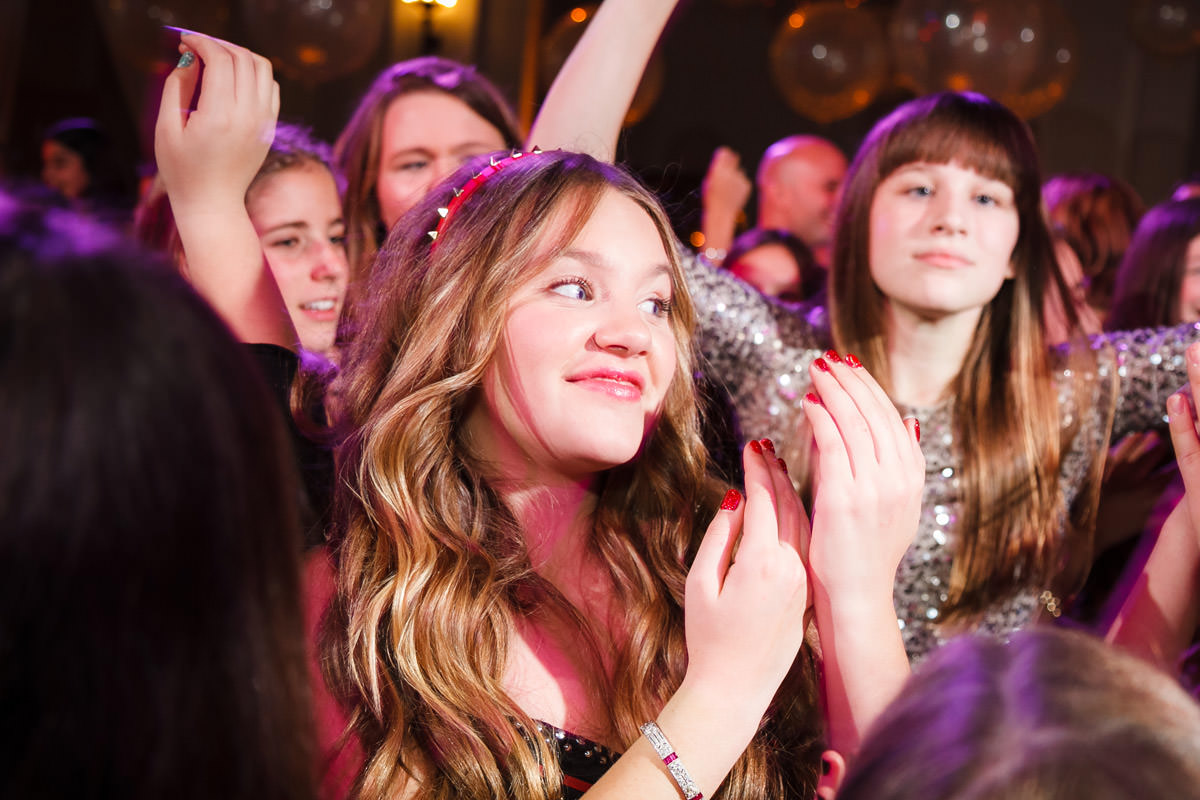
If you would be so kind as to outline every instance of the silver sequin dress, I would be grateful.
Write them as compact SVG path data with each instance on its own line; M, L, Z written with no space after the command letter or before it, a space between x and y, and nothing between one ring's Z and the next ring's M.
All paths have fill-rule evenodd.
M766 298L749 286L682 249L691 294L697 309L699 347L706 371L728 387L746 438L768 437L778 442L791 442L801 415L802 398L810 389L809 365L831 345L828 321L824 309L782 304ZM1165 397L1187 382L1183 351L1188 343L1200 337L1200 323L1177 328L1113 333L1092 340L1099 357L1085 375L1069 367L1076 361L1064 347L1053 353L1064 427L1079 422L1079 429L1061 463L1061 483L1065 509L1075 498L1097 449L1108 445L1105 424L1111 396L1107 379L1115 369L1117 380L1112 438L1164 424ZM951 401L931 407L898 407L903 416L915 416L920 422L926 469L922 514L916 538L899 566L893 595L906 649L914 664L957 631L937 624L946 596L958 531L956 522L959 511L958 456L954 448ZM1040 608L1041 589L1029 588L985 612L976 630L1001 637L1032 623ZM1093 399L1088 408L1075 408L1078 381L1086 381L1083 394Z

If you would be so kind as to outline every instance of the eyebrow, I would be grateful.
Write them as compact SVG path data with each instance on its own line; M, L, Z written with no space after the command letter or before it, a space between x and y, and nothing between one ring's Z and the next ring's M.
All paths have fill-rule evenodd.
M308 223L303 221L291 221L272 226L264 231L262 235L267 235L278 232L291 229L298 229L303 230L309 227ZM330 227L340 225L345 226L344 218L339 217L329 223Z
M600 270L611 273L616 271L616 266L595 251L570 248L561 253L560 257L569 258L582 262ZM669 262L661 261L652 265L649 271L651 278L660 275L665 275L669 278L673 275Z

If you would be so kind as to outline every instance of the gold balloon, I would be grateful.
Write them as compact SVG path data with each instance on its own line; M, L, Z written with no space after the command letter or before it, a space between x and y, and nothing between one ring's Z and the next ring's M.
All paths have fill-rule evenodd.
M1043 9L1043 27L1037 59L1033 72L1022 84L1012 91L1001 94L998 99L1023 118L1030 119L1043 113L1059 103L1066 94L1077 72L1079 64L1078 40L1074 25L1058 3L1047 3Z
M819 123L827 123L848 117L868 106L876 97L888 79L889 67L887 44L883 29L869 11L848 8L841 0L825 0L801 5L785 20L776 34L769 49L770 70L776 85L790 106L799 113Z
M1134 0L1131 10L1132 31L1136 41L1148 51L1161 55L1180 55L1195 49L1200 42L1200 0Z
M567 58L598 8L598 4L585 4L576 7L559 18L543 37L540 48L538 75L541 92L545 94ZM665 67L661 54L656 51L650 59L623 122L627 126L640 121L651 109L661 94L665 80Z
M903 0L893 13L889 31L897 72L897 82L920 94L941 90L976 91L995 97L1014 92L1027 84L1037 67L1044 34L1042 4L1036 0Z
M311 85L345 75L365 66L378 49L388 22L386 0L241 0L242 15L253 49L270 59L283 75Z

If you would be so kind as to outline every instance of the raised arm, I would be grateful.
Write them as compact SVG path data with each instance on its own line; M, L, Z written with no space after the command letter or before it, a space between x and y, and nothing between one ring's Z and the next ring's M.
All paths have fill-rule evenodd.
M751 741L774 694L793 663L803 641L808 585L800 550L807 535L807 520L784 470L769 444L755 441L745 449L746 498L732 490L706 534L688 574L685 599L685 627L689 663L682 684L660 712L656 722L701 793L709 798ZM679 800L680 792L648 739L642 736L585 795L589 800L630 797Z
M245 206L245 192L265 157L272 140L279 107L279 92L269 61L241 47L195 33L183 33L180 65L166 78L156 126L155 149L157 164L169 198L185 255L187 276L242 341L297 347L297 337ZM200 79L201 63L204 69L196 110L187 107Z
M1200 447L1194 398L1200 397L1200 343L1187 347L1185 356L1192 400L1179 392L1167 400L1170 432L1186 491L1183 498L1166 520L1141 573L1135 578L1107 634L1108 639L1169 671L1177 671L1179 658L1191 640L1200 617L1200 460Z
M897 567L918 529L925 467L915 420L902 421L887 395L852 355L843 359L831 350L811 365L814 392L806 396L805 409L818 452L809 565L822 658L830 746L847 757L855 753L864 731L900 690L910 671L893 604L893 588Z
M738 217L749 199L752 189L752 183L741 167L739 156L730 148L722 146L715 150L702 185L702 232L705 238L704 253L715 264L721 263L735 239Z
M549 149L559 148L586 153L600 160L611 162L615 159L617 141L623 120L657 41L678 0L604 0L554 81L537 115L528 139L528 145Z

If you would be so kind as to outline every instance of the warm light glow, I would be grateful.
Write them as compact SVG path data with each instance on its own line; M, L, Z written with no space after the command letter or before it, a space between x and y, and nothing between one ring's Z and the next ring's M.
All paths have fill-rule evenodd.
M326 62L327 56L324 50L318 47L309 45L304 45L298 49L297 54L299 61L308 66L318 66Z
M402 0L404 4L422 3L426 5L432 5L436 4L448 8L452 8L457 4L457 0Z
M701 231L695 231L691 233L689 240L693 248L700 248L704 246L706 238Z
M789 16L788 21L789 25L794 29L799 29L805 24L806 18L804 13L800 12L794 12Z
M971 87L971 82L967 75L960 73L954 73L948 77L946 82L948 87L954 91L968 91Z
M570 19L576 23L582 23L588 19L588 12L585 8L577 7L570 12Z
M865 107L869 102L871 98L871 94L864 89L858 89L853 92L852 97L854 104L858 107Z

